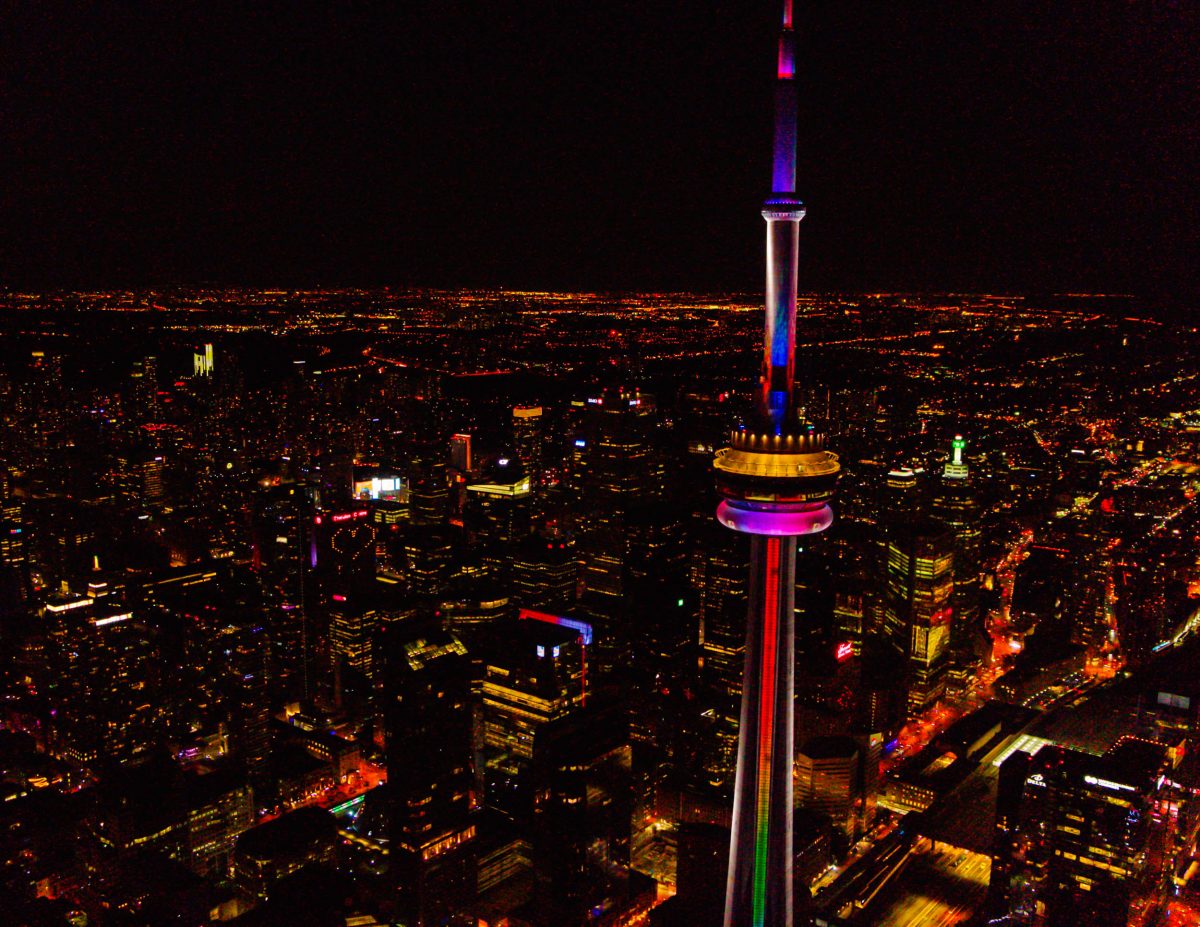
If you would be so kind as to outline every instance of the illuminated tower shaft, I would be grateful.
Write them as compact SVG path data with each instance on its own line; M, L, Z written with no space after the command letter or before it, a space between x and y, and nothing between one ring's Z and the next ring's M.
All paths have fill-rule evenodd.
M794 627L794 582L797 541L795 537L753 536L749 604L750 608L740 723L731 860L727 893L726 925L791 925L793 921L792 877L793 849L793 805L792 768L794 753L793 669Z
M839 469L836 455L824 450L824 436L797 416L793 398L799 225L806 211L796 195L796 103L791 0L786 0L779 49L772 193L762 209L768 224L763 365L758 421L754 427L738 429L715 459L718 487L724 497L716 514L723 525L752 536L749 606L725 919L725 927L793 927L794 595L798 538L824 531L834 518L829 505Z

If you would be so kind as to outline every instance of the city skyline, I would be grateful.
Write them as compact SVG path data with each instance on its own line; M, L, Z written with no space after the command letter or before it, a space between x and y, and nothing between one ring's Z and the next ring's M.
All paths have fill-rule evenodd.
M15 9L17 43L0 37L0 138L16 156L0 200L0 465L0 922L30 927L1200 927L1200 331L1195 318L1196 113L1189 111L1200 12L1168 1L1082 9L1017 2L953 6L739 0L693 8L679 0L488 8L467 0L452 5L92 6L68 17L46 6Z
M645 927L721 924L744 692L748 615L794 591L752 592L750 539L713 519L722 496L762 494L735 471L775 440L749 437L763 400L764 311L754 298L380 290L267 291L202 289L11 295L0 362L0 782L0 854L26 863L0 872L0 902L39 927L66 927L73 912L159 927L169 913L208 925L208 911L251 927L374 917L381 923L593 925L585 910ZM773 758L786 769L786 735L794 734L793 892L796 916L900 927L1055 910L1048 927L1074 927L1082 887L1113 853L1122 872L1102 878L1106 910L1139 926L1169 911L1174 924L1200 924L1200 904L1187 880L1196 844L1194 680L1200 656L1200 392L1193 325L1145 318L1112 298L875 297L802 297L796 326L794 407L822 424L841 466L836 518L795 557L794 608L794 732L772 723ZM1097 821L1084 863L1026 852L1045 823L1081 830L1070 816L1114 798L1139 818ZM1043 796L1028 761L1051 767L1060 754L1077 765ZM1083 840L1067 831L1054 848L1079 855ZM714 487L713 455L728 443L727 467ZM140 871L173 890L147 893ZM776 647L776 683L788 674Z

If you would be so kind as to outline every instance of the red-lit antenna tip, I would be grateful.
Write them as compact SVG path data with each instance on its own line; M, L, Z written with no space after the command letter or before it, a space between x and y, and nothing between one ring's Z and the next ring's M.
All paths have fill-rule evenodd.
M784 0L783 24L784 28L792 28L793 22L793 0Z

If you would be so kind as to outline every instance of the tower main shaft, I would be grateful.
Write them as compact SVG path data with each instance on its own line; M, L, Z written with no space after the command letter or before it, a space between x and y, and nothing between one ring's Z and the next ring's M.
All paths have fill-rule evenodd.
M798 538L823 531L834 519L829 504L839 470L837 456L824 449L824 436L798 417L793 394L799 227L806 210L796 194L796 132L795 51L791 0L784 0L775 100L776 110L772 192L761 211L767 222L764 350L757 424L734 431L729 447L716 453L717 486L724 497L717 510L718 521L730 528L752 535L748 620L724 927L793 927L793 911L794 613L795 575Z

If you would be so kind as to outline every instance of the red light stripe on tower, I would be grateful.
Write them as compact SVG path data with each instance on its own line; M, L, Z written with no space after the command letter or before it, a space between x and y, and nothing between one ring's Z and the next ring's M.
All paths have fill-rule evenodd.
M778 601L780 573L779 556L780 540L774 537L765 539L766 557L766 569L761 657L761 687L760 691L756 810L756 837L752 925L761 927L765 922L769 854L772 758L774 752L778 617Z

